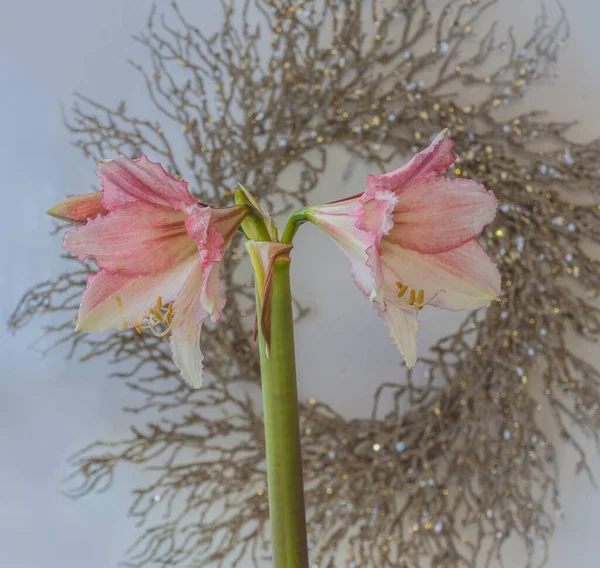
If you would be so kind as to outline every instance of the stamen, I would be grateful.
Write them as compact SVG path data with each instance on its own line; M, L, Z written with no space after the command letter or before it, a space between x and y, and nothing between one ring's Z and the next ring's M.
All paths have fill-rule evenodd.
M136 321L135 329L138 333L142 333L143 330L149 330L157 337L164 337L171 331L174 313L173 303L169 303L166 307L163 306L162 297L159 296L156 301L155 308L148 308L148 313L145 317L142 323ZM165 323L167 327L163 327Z
M425 294L423 289L410 289L408 301L409 305L413 306L419 311L423 309L424 305L424 294ZM409 289L408 285L404 285L401 281L396 281L395 283L398 288L397 297L404 297L406 293Z
M167 313L166 311L165 318L167 323L170 327L172 321L173 311L173 303L170 303L168 306Z
M154 309L150 308L149 311L149 313L155 317L159 322L163 322L164 320L164 318L162 314L158 311Z

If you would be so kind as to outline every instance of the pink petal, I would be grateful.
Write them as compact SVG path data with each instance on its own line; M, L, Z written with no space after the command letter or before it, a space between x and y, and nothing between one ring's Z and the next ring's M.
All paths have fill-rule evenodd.
M94 257L99 267L114 272L120 272L126 274L155 274L165 271L196 253L197 249L193 241L188 237L184 220L184 214L173 209L144 202L136 202L121 206L107 215L89 220L86 225L72 229L65 234L63 244L64 249L82 260L89 257Z
M393 303L388 303L385 311L380 312L380 315L383 319L390 333L391 337L403 356L408 367L411 368L415 365L417 357L416 338L416 334L420 326L417 316L416 310L406 310Z
M471 240L465 244L448 252L429 255L424 255L384 241L382 258L384 274L384 285L386 300L394 301L403 305L408 309L408 292L401 298L397 298L397 281L416 291L424 289L424 303L451 310L473 309L483 306L498 297L500 290L501 277L497 267L477 241Z
M177 266L167 273L149 276L130 276L112 273L102 269L97 274L88 276L88 286L84 292L79 311L77 331L98 332L131 328L141 323L148 312L148 308L153 307L159 295L163 298L164 304L173 300L183 284L193 263L189 261Z
M192 387L199 388L202 384L203 355L200 348L200 336L202 323L209 315L204 306L202 300L204 274L199 260L197 259L174 303L174 318L170 341L174 362L180 370L183 377Z
M248 209L246 206L238 205L224 208L211 208L211 224L224 240L227 244L231 239L248 213Z
M99 163L97 175L101 178L101 183L103 190L103 202L106 208L112 211L130 202L137 201L174 208L181 210L187 206L198 202L190 193L187 182L173 178L160 164L152 162L145 156L133 160L121 155L114 159L103 161Z
M484 186L472 180L437 178L430 177L416 180L397 191L397 203L393 214L394 225L386 239L399 245L403 248L429 254L445 252L462 245L479 235L485 225L493 221L496 213L497 201L492 192L488 192Z
M367 184L369 188L377 187L395 192L401 190L404 185L412 181L433 175L444 175L456 159L453 149L454 143L444 129L431 143L428 148L415 155L407 164L392 172L381 175L368 175Z
M199 251L202 262L202 268L205 268L214 262L218 262L222 260L225 246L225 240L211 224L213 210L209 207L194 204L185 208L185 224L187 232L189 236L197 246Z
M78 195L68 198L58 203L48 210L45 214L67 221L85 223L89 218L93 218L99 215L104 215L108 213L102 203L102 192L94 192L92 193Z

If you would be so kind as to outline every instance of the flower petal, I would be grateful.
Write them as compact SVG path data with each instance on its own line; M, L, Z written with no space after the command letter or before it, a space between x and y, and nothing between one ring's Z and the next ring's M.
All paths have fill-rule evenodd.
M222 311L226 303L226 298L223 293L223 285L220 279L219 274L221 262L215 262L204 269L203 275L201 303L211 317L211 321L215 322L220 320Z
M385 311L380 311L380 315L383 319L390 333L391 337L403 356L408 367L411 368L415 365L417 357L416 338L416 334L420 326L417 316L417 310L406 310L399 306L393 303L387 303Z
M394 226L386 238L404 248L427 254L446 252L463 244L479 235L484 226L493 221L496 213L497 200L492 192L488 192L484 186L472 180L439 178L429 177L412 182L397 192L397 201L393 216Z
M150 307L154 306L157 297L161 296L165 303L172 301L180 290L193 263L189 261L174 267L170 272L149 276L129 276L101 270L96 274L88 276L88 286L84 292L78 315L78 322L76 330L87 332L99 332L131 328L142 322Z
M127 203L138 201L175 208L181 210L189 205L197 203L196 199L189 193L187 181L174 179L160 164L152 162L145 156L132 160L120 154L117 158L100 162L98 168L97 174L101 179L101 184L103 188L103 202L106 208L112 211Z
M104 215L108 213L102 203L102 192L95 192L91 193L79 195L68 198L58 203L46 211L46 214L62 220L74 222L85 223L89 218L93 218L99 215Z
M242 204L223 208L215 208L211 207L211 224L222 237L227 244L231 239L248 213L248 208Z
M375 282L368 264L369 258L366 250L372 245L370 234L356 226L356 222L360 214L361 206L359 197L317 207L310 207L308 215L308 219L331 236L350 262L352 276L357 286L366 297L370 297L375 287Z
M381 175L368 175L367 180L368 188L377 187L393 191L398 191L406 184L415 180L433 175L444 175L456 159L453 149L454 143L449 137L445 129L433 140L429 147L415 155L407 164L392 172Z
M198 388L202 385L203 355L200 349L200 336L202 323L209 315L202 302L203 283L205 278L199 258L194 264L181 290L174 303L174 318L170 341L174 362L180 370L183 377L192 387Z
M193 241L189 238L184 221L184 214L169 208L142 202L137 202L124 205L104 216L89 220L86 225L74 228L65 233L62 247L81 260L94 256L99 267L114 272L126 274L157 274L166 270L195 254L197 250Z
M450 310L475 309L484 305L497 298L500 292L501 277L496 265L488 256L481 245L474 239L465 244L448 252L430 255L424 255L417 252L404 249L397 245L384 241L382 258L384 274L384 286L386 298L401 302L397 295L398 289L396 283L400 282L411 290L424 290L424 303ZM402 299L408 298L407 293Z
M383 278L380 261L381 250L380 241L392 226L392 214L397 197L391 192L376 187L359 196L317 207L310 207L308 211L308 219L332 236L351 264L354 281L363 294L373 300L379 297Z
M212 208L196 204L185 208L185 223L188 234L198 248L202 262L202 268L205 269L212 263L221 261L223 257L225 245L225 240L211 224L212 214Z

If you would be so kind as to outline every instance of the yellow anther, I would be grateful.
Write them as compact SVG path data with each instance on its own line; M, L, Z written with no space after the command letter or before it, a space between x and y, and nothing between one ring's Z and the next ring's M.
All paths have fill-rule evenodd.
M403 297L406 292L408 288L408 286L404 285L406 286L401 287L398 292L397 295L399 297Z
M140 325L139 324L135 326L135 328L138 334L141 334L142 333L142 329Z
M158 313L159 312L162 310L162 297L160 296L158 296L156 301L156 305L155 309Z
M149 311L149 313L155 317L159 322L163 322L164 320L163 316L161 313L154 309L150 308Z
M410 292L409 304L412 305L416 304L415 303L415 298L416 294L414 289L411 289Z
M418 293L417 300L417 304L422 305L423 305L424 301L424 290L422 289L420 289Z
M173 305L171 302L168 306L168 307L167 311L165 315L165 319L168 325L170 326L172 321L173 311Z

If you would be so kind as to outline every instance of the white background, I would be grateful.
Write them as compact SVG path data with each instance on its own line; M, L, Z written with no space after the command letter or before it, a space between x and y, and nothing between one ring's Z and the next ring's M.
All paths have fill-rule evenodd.
M95 180L93 165L69 145L71 139L61 123L60 104L70 105L73 91L82 92L109 105L126 98L139 116L150 112L142 83L125 61L144 54L129 36L143 27L151 3L141 0L55 0L51 2L0 0L0 189L2 200L0 211L0 282L2 297L0 320L5 322L25 288L60 271L58 238L47 235L52 224L42 213L50 205L69 194L88 191ZM14 336L2 332L0 351L3 372L0 381L0 566L8 568L115 568L137 532L125 513L138 472L122 470L110 492L73 502L60 494L60 481L70 472L65 459L94 439L115 439L125 434L130 419L119 410L133 398L118 381L106 379L107 367L101 360L86 364L64 359L64 350L55 350L44 356L40 353L47 345L37 321ZM370 408L370 399L378 377L399 376L399 356L379 319L353 286L344 260L334 246L320 235L307 235L304 228L299 238L294 283L298 296L314 310L296 332L301 396L317 396L351 415L364 415ZM572 134L582 141L600 135L600 38L597 32L600 10L595 0L570 0L566 3L573 34L557 67L558 78L532 91L526 106L549 109L552 118L584 121ZM600 495L585 478L573 475L574 454L562 448L562 499L565 513L552 544L550 568L598 566L600 513ZM539 8L538 2L500 0L493 16L527 30ZM204 26L217 26L220 14L216 0L181 1L184 12ZM419 346L422 351L440 334L452 328L454 320L437 321L433 313L424 319ZM309 279L298 269L308 264L318 245L318 256L310 261L315 268L329 266L328 279ZM341 197L348 192L342 187L328 192L327 199ZM600 474L600 463L589 446L595 471ZM516 566L523 566L516 550L510 556ZM328 174L333 182L340 173L333 171Z

